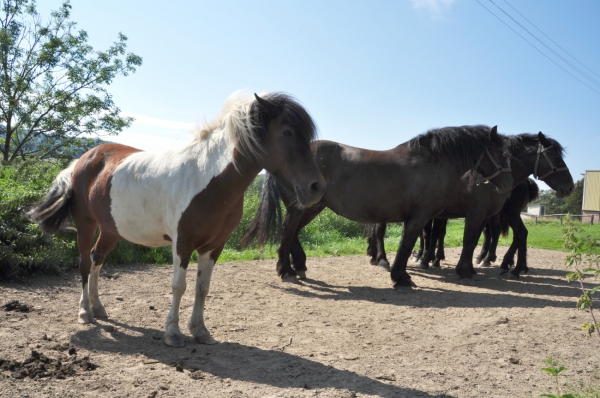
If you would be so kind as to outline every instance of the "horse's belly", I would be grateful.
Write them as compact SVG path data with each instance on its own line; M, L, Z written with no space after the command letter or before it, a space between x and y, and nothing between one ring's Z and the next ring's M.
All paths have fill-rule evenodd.
M119 235L125 239L134 243L152 247L168 245L171 241L169 234L164 225L163 219L154 212L146 212L133 210L127 214L120 214L117 217L113 214Z
M173 216L168 216L176 212L175 206L169 206L169 200L159 186L152 184L143 185L134 183L126 184L119 180L111 187L111 204L110 211L118 233L121 237L131 242L147 246L162 246L170 244L176 231L177 226Z

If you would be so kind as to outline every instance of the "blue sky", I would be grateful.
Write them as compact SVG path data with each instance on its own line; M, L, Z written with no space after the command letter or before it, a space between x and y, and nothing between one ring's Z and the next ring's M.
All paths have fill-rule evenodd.
M432 127L469 124L497 125L503 134L542 131L568 147L566 160L576 181L585 169L600 169L600 96L551 62L489 13L481 4L508 20L489 0L428 0L366 1L194 1L72 0L72 19L89 34L90 45L99 50L107 48L120 31L129 37L128 49L144 58L143 64L134 75L117 78L109 89L123 112L137 118L133 126L111 140L149 150L186 143L194 123L217 116L225 99L236 90L289 92L304 104L319 126L320 138L371 149L389 149ZM600 76L600 1L529 0L525 2L493 0L497 5L518 18L511 5L572 55ZM42 0L37 5L43 15L58 7L59 1ZM530 24L526 27L543 38ZM586 82L600 92L600 86ZM600 82L600 77L585 71Z

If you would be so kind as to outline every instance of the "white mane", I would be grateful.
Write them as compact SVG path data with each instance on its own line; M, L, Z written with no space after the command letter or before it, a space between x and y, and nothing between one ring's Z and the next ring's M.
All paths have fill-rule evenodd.
M259 141L259 137L257 133L260 127L252 119L252 108L255 98L243 90L235 92L226 100L221 114L209 122L205 123L203 127L197 126L192 132L192 136L193 142L199 142L204 141L209 138L214 131L218 130L222 130L229 149L233 150L237 143L239 142L238 150L246 157L259 157L264 156L264 149ZM260 96L269 95L266 93L261 93Z

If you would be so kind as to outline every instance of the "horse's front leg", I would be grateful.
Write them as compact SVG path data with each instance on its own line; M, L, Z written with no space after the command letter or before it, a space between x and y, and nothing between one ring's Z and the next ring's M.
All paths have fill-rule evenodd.
M485 259L489 265L497 260L497 255L496 253L500 235L501 231L500 214L496 214L490 221L490 227L491 240L489 250L487 255Z
M198 265L194 303L191 317L188 322L188 328L196 342L203 344L216 344L217 342L211 335L204 322L204 310L207 294L208 296L211 278L215 262L212 257L219 257L217 256L211 256L211 251L203 254L198 254ZM223 246L216 251L212 254L221 253Z
M406 270L408 260L411 255L414 246L418 237L429 218L421 216L405 220L399 247L390 272L391 279L394 283L394 289L399 292L412 291L412 287L416 286L409 275Z
M183 253L178 253L177 239L173 239L173 270L174 272L172 284L172 303L171 308L168 314L165 326L165 342L168 346L177 347L184 347L186 343L179 327L179 314L181 299L186 289L186 279L187 269L192 251L179 248Z
M484 238L481 250L479 254L476 258L476 262L477 264L481 264L487 256L488 254L491 242L490 225L490 221L489 221L484 225L483 232Z
M528 231L520 216L512 216L508 218L509 224L513 230L514 238L513 242L515 243L518 251L517 258L517 262L515 268L510 273L509 279L518 279L521 272L527 273L529 270L527 266L527 243Z
M473 255L483 228L484 220L484 214L474 213L465 218L465 227L463 239L463 247L459 261L456 267L456 271L460 278L467 279L472 279L476 272L473 266Z
M314 219L324 208L323 206L316 205L309 208L305 209L303 214L296 228L292 242L290 246L290 252L293 269L301 280L306 279L306 273L307 269L306 262L307 257L299 239L299 232Z

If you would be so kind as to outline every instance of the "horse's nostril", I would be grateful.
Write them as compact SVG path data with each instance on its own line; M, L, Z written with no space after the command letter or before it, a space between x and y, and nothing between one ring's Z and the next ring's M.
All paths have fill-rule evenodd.
M318 182L314 182L309 185L311 191L316 193L320 191L320 184Z

